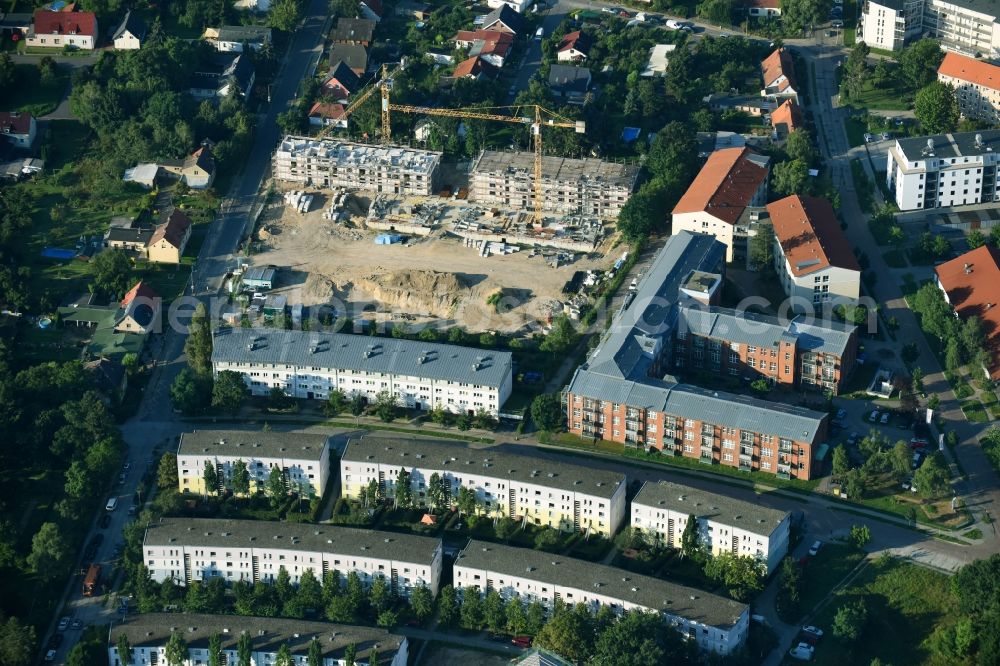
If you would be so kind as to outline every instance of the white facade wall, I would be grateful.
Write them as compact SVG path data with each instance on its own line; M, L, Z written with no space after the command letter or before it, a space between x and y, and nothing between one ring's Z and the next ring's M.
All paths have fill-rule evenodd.
M900 210L953 206L991 202L997 200L999 191L995 179L988 178L985 169L995 170L1000 160L1000 154L993 152L957 157L939 158L928 155L917 161L908 161L897 143L887 153L887 186L894 192L896 203ZM936 198L928 202L926 192L932 181L936 183Z
M150 647L132 647L132 666L147 666L154 663L162 666L167 664L166 643L160 646ZM189 648L188 657L183 666L202 666L208 663L208 648ZM275 663L277 652L252 651L251 656L251 666L269 666ZM390 666L406 666L408 658L408 641L404 636ZM224 656L222 664L238 664L238 654L236 649L225 649L221 651ZM109 666L123 666L116 646L109 646L108 650ZM293 666L309 666L308 654L292 654ZM322 666L346 666L344 659L323 658ZM359 666L368 666L363 657L354 661Z
M793 274L791 265L784 256L780 244L775 240L775 267L784 291L791 301L794 311L799 312L809 311L808 304L812 304L813 308L819 308L828 303L840 303L857 301L860 296L861 272L832 266L797 277Z
M697 211L695 212L672 214L671 233L676 234L680 231L689 231L693 233L704 233L713 235L720 242L726 245L726 262L732 262L734 258L734 242L736 226L724 221L705 211ZM753 235L747 227L747 235Z
M902 49L904 39L897 36L897 23L902 24L904 12L870 1L865 5L866 10L862 17L859 27L858 39L865 42L869 47L891 50Z
M235 463L241 460L245 463L250 474L251 486L250 492L254 493L256 488L263 488L268 480L271 468L276 467L283 470L291 487L296 487L300 484L306 484L312 487L317 497L321 497L328 481L330 472L329 453L329 442L322 449L319 459L297 459L253 456L252 447L243 456L230 456L182 454L177 454L177 467L180 492L201 493L205 491L203 478L206 461L210 462L223 473L227 484L231 483Z
M961 115L965 117L995 124L1000 120L1000 89L987 87L962 79L939 73L937 81L953 86Z
M95 48L95 39L93 36L77 34L76 35L56 34L35 34L27 36L26 43L27 47L34 47L58 49L62 49L69 46L71 49L92 50Z
M114 48L117 50L137 50L141 48L141 43L139 39L130 32L126 32L114 40Z
M491 9L498 9L504 5L508 6L515 11L522 13L527 10L529 6L533 3L533 0L487 0L487 6Z
M702 543L708 545L712 554L717 555L724 552L731 552L737 555L754 557L766 564L768 575L775 570L787 552L789 543L790 517L786 517L781 523L767 534L705 518L698 519L698 530ZM690 514L659 506L640 504L633 501L631 507L631 526L655 536L657 541L674 548L680 548L683 534Z
M466 566L459 560L454 567L454 587L458 588L495 589L506 600L516 596L528 603L536 601L551 609L557 597L569 604L583 603L595 611L601 606L608 606L617 614L632 610L647 612L658 611L628 601L600 594L587 585L588 581L582 579L579 586L565 586L521 576L514 576ZM749 622L749 609L746 609L733 627L728 630L706 625L677 615L660 613L666 622L682 633L696 639L699 649L725 654L741 646L747 634Z
M415 503L425 506L427 485L432 474L437 473L450 489L450 498L454 503L460 487L464 486L475 492L478 501L482 502L488 513L500 514L512 518L526 517L535 525L547 526L565 531L590 531L609 538L616 532L624 517L626 504L626 484L623 480L610 498L552 488L545 485L546 476L540 475L536 484L505 478L498 468L498 477L463 471L459 469L437 469L412 465L418 461L411 458L408 465L382 464L372 461L355 461L341 460L341 493L345 498L356 499L372 480L384 484L386 497L394 497L397 474L404 468L411 473L411 487Z

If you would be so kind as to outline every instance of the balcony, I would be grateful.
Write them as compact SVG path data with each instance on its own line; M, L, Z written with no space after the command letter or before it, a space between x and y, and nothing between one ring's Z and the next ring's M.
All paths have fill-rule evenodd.
M711 465L716 463L710 452L707 454L703 451L699 459L700 463Z
M753 447L745 447L741 446L740 453L741 457L745 456L752 459L753 453Z
M742 471L748 472L752 471L752 464L749 462L741 459L739 463L739 470Z
M778 447L779 453L789 454L793 453L793 446L789 443L781 442Z

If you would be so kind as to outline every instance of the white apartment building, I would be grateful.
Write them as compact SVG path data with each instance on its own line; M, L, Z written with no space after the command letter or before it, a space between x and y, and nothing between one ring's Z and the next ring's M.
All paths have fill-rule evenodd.
M512 358L511 353L410 340L346 334L272 329L223 328L215 331L212 357L214 373L229 370L241 372L253 395L267 395L274 386L296 398L326 400L330 392L339 389L349 396L357 394L372 402L380 391L394 392L403 408L427 410L439 406L453 413L473 413L482 408L495 416L512 391Z
M264 490L273 467L281 470L290 488L294 490L301 488L308 494L307 486L316 497L322 497L330 475L330 460L329 437L324 435L278 432L210 430L197 431L181 434L177 452L178 491L199 494L206 494L204 478L206 463L211 463L219 477L219 487L207 489L211 494L228 487L232 491L232 477L236 463L242 461L249 472L251 494Z
M690 517L694 515L700 540L714 556L727 551L737 555L755 557L767 566L768 575L775 570L789 549L790 513L671 482L662 481L657 483L645 482L631 504L631 527L642 530L648 540L676 548L682 546L682 537Z
M774 233L774 266L794 312L812 312L830 304L854 303L860 296L861 270L849 241L841 228L831 204L824 199L808 196L792 195L767 205L767 211Z
M921 36L940 40L942 49L975 57L995 58L1000 56L1000 8L994 3L981 3L971 0L867 0L863 5L857 31L858 39L873 47L891 50L901 49L905 43Z
M756 233L757 216L748 208L761 207L766 201L770 158L758 154L745 147L733 147L712 152L694 180L674 208L671 215L672 235L684 231L711 235L726 246L726 261L745 263L748 259L748 239Z
M470 587L482 593L496 589L504 599L519 597L527 602L538 601L550 609L557 598L571 605L582 603L595 611L601 606L608 606L617 614L631 610L660 613L666 623L697 644L699 649L725 655L743 646L748 632L750 606L696 589L612 567L529 549L518 548L471 540L456 560L454 567L454 586L468 593Z
M615 219L631 195L639 173L639 165L622 162L609 162L593 158L574 159L545 155L542 159L542 176L543 210L560 214L579 214L607 219ZM482 151L474 164L471 177L471 198L478 203L522 210L532 210L534 205L534 154L527 152Z
M349 573L355 572L367 588L377 576L385 578L395 593L406 598L415 586L425 586L436 596L441 575L442 547L440 539L401 533L392 533L346 527L300 523L218 519L165 518L147 528L143 544L143 561L153 581L160 582L170 579L181 585L222 576L226 581L273 582L283 567L288 573L293 584L297 583L308 568L320 582L328 571L337 571L343 583Z
M971 132L898 139L887 153L887 187L893 192L896 203L900 211L993 202L997 200L997 186L996 171L1000 156L1000 130L986 130L981 132Z
M319 643L322 657L321 666L345 666L348 647L353 645L357 663L373 666L406 666L408 658L408 638L378 628L277 618L178 613L131 613L123 623L113 623L109 632L107 650L109 666L154 666L167 664L166 645L172 634L178 634L187 646L189 653L182 666L200 666L209 663L209 642L215 634L220 638L222 654L220 664L239 664L238 642L244 633L251 637L250 663L254 666L267 666L275 663L280 646L287 645L292 655L292 666L308 666L310 646L314 640ZM124 634L131 648L130 658L117 653L119 640ZM377 654L376 663L369 658L374 648Z
M897 50L902 48L905 42L919 35L921 30L924 0L868 0L865 4L857 26L857 40L863 41L871 47L887 50Z
M338 187L408 195L427 196L436 193L441 156L438 152L391 146L381 146L347 142L334 139L315 139L307 137L286 136L278 146L273 159L274 177L281 180L331 188Z
M1000 66L955 53L948 52L938 69L938 81L952 86L955 90L955 96L961 116L994 124L1000 121Z
M566 531L580 531L611 537L624 519L626 508L626 479L623 474L562 462L557 462L492 450L477 450L458 444L420 440L405 440L365 437L350 441L341 459L341 492L344 497L355 499L374 479L389 498L395 497L397 476L402 468L411 473L410 482L414 502L422 506L428 504L427 493L430 476L436 473L441 477L449 504L454 506L459 490L463 486L473 491L488 515L500 515Z

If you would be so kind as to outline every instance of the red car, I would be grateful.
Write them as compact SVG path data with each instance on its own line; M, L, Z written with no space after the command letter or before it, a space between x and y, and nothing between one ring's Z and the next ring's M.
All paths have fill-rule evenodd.
M926 448L929 444L928 440L924 438L912 438L910 441L910 447L914 450Z
M511 641L515 646L523 648L527 648L531 646L532 640L531 636L515 636Z

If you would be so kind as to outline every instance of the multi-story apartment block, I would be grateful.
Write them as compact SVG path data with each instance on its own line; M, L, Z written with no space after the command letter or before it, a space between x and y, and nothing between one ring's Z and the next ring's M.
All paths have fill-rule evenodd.
M301 183L319 187L338 187L405 195L430 195L436 192L442 153L394 146L379 146L347 142L334 139L315 139L306 137L286 136L276 150L273 161L274 177L279 180Z
M565 391L568 429L576 435L615 441L627 447L695 458L707 464L723 464L747 471L762 470L786 478L810 478L813 448L825 439L827 414L793 406L708 390L680 383L667 373L673 364L675 332L678 326L678 289L693 272L722 272L725 247L709 235L681 232L672 236L657 255L637 291L615 318L608 333L585 363L576 372Z
M612 537L626 514L626 478L622 474L560 461L545 460L498 451L471 449L461 445L421 440L395 440L365 437L350 441L341 459L341 489L344 497L356 498L374 479L388 498L395 497L398 472L404 469L410 473L410 484L415 504L428 505L427 491L430 477L436 473L443 480L447 504L454 506L460 487L473 491L488 514L504 516L566 531L582 531Z
M510 353L427 342L344 334L272 329L251 329L231 328L215 331L212 357L214 373L229 370L240 372L253 395L267 395L272 388L279 387L292 397L325 400L333 390L340 390L349 396L358 394L372 402L380 391L389 391L396 395L402 407L429 410L439 406L451 412L471 414L481 409L495 415L512 391L512 358Z
M170 663L165 649L172 635L177 634L187 647L187 656L180 666L198 666L210 663L209 647L212 636L219 636L222 652L219 663L232 665L240 663L238 646L241 636L245 634L251 638L250 663L256 666L275 664L280 646L287 646L292 654L292 666L308 666L310 649L314 639L319 644L321 657L320 666L345 666L349 646L353 646L357 661L372 666L407 666L409 645L407 638L378 628L265 617L255 617L178 613L132 613L122 623L113 623L108 635L107 653L109 666L153 666ZM119 655L118 650L120 636L126 637L131 650L131 656ZM373 652L378 653L375 661L370 658Z
M924 0L867 0L863 5L863 11L859 18L857 30L857 38L872 47L888 50L897 50L902 48L905 42L919 35L921 30Z
M265 490L272 468L281 470L291 489L301 489L305 493L321 497L326 487L330 472L329 436L297 433L248 431L208 430L182 433L177 452L177 466L179 491L199 494L232 488L232 476L236 463L242 461L249 472L251 494ZM218 488L205 489L204 477L206 463L210 463L216 471L219 482Z
M458 556L454 566L454 586L463 588L463 592L497 590L504 599L519 597L526 602L538 602L551 609L557 599L571 605L582 603L594 612L603 605L609 607L617 614L632 610L659 613L667 624L697 644L700 650L726 655L742 646L748 633L749 609L747 605L696 589L612 567L537 551L472 540Z
M713 235L726 246L726 260L745 262L748 256L748 238L756 233L757 217L747 208L763 206L766 201L769 158L758 154L745 147L735 147L712 152L696 177L674 208L671 216L672 232L686 231Z
M542 159L542 178L543 210L560 214L579 214L609 219L616 218L634 189L639 170L639 164L611 162L591 158L575 159L544 155ZM534 154L526 152L483 151L476 160L472 170L471 183L471 198L478 203L528 210L534 206Z
M1000 161L1000 130L985 130L979 133L971 132L897 139L887 154L887 186L894 194L895 201L900 210L909 210L992 202L997 200L997 165Z
M355 572L367 587L377 577L385 578L394 593L407 598L414 587L425 586L436 596L441 576L442 548L440 539L401 533L393 533L337 526L245 520L165 518L147 528L143 544L143 561L154 581L172 580L179 585L220 577L229 582L243 580L253 583L260 581L273 583L282 568L286 570L292 582L297 584L305 571L310 570L320 582L328 571L337 571L343 583L349 573Z
M1000 119L1000 66L955 53L947 53L938 69L938 81L955 87L955 94L960 113L964 117L996 124Z
M855 302L860 297L861 270L850 243L840 226L832 206L827 200L809 196L792 195L767 205L767 211L774 233L774 265L791 307L796 312L811 312L835 305Z
M763 378L776 385L806 389L810 388L838 393L850 375L856 362L858 343L857 326L829 322L813 323L802 315L790 322L770 316L716 307L696 307L681 304L673 347L674 366L678 373L708 371L717 375L740 378L746 382Z
M648 541L676 548L681 548L683 535L690 517L695 517L700 543L713 555L730 552L736 555L755 557L767 566L768 575L775 570L788 550L791 518L789 513L677 483L661 481L645 483L631 503L631 527L641 530Z
M863 4L857 32L858 38L873 47L891 50L901 49L906 42L921 36L940 40L942 49L975 57L997 58L1000 53L1000 8L994 3L981 3L974 0L867 0Z

